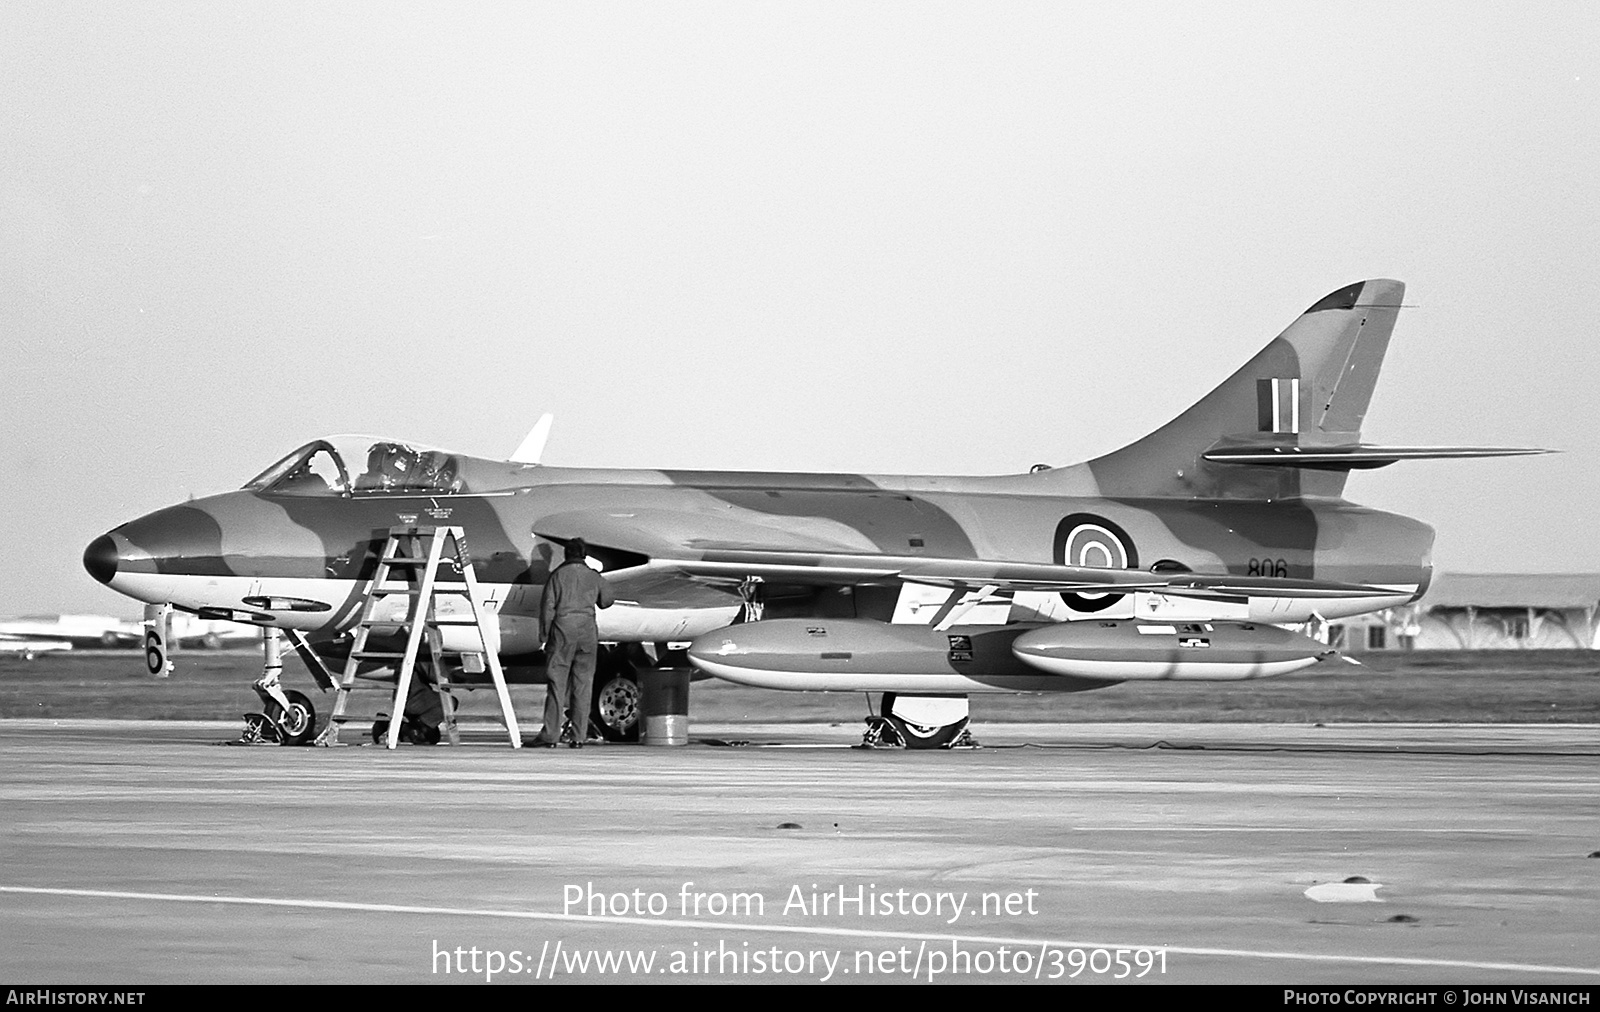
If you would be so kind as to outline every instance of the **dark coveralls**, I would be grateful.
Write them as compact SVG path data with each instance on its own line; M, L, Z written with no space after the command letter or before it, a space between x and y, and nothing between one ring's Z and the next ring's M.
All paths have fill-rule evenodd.
M544 726L538 740L549 742L558 740L561 732L564 704L568 707L575 740L580 743L587 739L592 689L598 649L598 634L594 608L608 608L615 602L607 581L581 561L568 561L552 573L545 586L541 604L541 620L548 660L548 685L544 710Z

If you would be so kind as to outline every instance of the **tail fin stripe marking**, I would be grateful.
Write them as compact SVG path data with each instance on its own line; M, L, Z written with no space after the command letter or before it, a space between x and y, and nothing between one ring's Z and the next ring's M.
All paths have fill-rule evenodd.
M1287 379L1277 378L1258 380L1258 431L1274 433L1300 433L1300 379L1296 377Z

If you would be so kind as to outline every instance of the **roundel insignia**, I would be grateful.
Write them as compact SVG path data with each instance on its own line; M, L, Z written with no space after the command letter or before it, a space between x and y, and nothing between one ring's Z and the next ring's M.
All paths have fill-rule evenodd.
M1133 541L1121 527L1106 518L1086 513L1075 513L1062 518L1054 535L1053 558L1057 564L1097 568L1138 569L1138 556ZM1114 593L1095 593L1063 592L1060 596L1069 607L1081 612L1096 612L1106 609L1125 595Z

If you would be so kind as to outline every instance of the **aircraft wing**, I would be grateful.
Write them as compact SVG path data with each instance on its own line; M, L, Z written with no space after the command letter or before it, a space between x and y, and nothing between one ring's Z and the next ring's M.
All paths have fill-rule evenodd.
M65 640L54 640L7 637L0 637L0 654L32 655L36 653L69 651L73 649L73 644Z
M1360 598L1395 595L1393 588L1297 579L1188 573L1162 573L1029 562L800 549L780 550L696 543L692 548L656 543L647 554L635 540L626 547L601 544L588 541L591 556L602 562L604 571L622 576L629 571L668 571L710 582L735 585L751 577L782 585L843 586L896 580L934 586L991 586L1000 591L1101 592L1148 591L1176 596L1237 599L1258 596L1313 599ZM536 536L562 544L568 538L541 529Z

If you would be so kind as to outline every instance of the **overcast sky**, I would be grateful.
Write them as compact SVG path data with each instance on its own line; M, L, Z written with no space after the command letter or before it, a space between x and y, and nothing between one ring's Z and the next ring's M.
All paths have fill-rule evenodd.
M490 457L509 454L542 411L556 413L547 464L981 474L1083 460L1137 438L1193 402L1325 293L1369 276L1406 280L1408 295L1364 434L1371 442L1551 445L1561 457L1401 465L1352 477L1349 497L1434 523L1443 570L1600 571L1596 308L1600 303L1600 4L859 3L80 3L8 1L0 7L0 441L10 548L0 554L0 613L138 610L82 572L81 551L100 532L165 504L236 487L293 446L326 432L383 432Z

